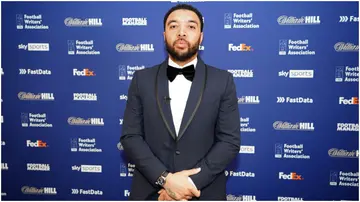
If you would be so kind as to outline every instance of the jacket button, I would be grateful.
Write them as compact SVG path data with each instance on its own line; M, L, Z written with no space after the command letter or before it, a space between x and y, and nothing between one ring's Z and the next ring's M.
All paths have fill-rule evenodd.
M178 151L174 152L178 155L180 155L180 151Z

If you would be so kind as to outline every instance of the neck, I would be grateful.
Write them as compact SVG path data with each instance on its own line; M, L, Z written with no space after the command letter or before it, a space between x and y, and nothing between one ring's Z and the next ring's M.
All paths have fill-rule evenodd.
M180 66L183 66L188 63L195 59L197 56L197 54L194 55L194 56L185 61L180 61L175 59L169 55L169 56L171 59L172 60L177 64Z

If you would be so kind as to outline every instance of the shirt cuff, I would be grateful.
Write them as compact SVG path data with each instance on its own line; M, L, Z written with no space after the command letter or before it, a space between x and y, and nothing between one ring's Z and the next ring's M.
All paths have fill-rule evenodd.
M188 177L189 180L192 185L197 189L196 185L194 183L190 177Z

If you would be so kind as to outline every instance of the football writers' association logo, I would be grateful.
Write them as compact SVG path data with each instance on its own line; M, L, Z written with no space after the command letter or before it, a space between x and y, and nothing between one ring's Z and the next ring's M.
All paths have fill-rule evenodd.
M282 158L283 152L283 145L278 143L276 144L275 145L275 158Z
M281 39L283 40L279 40L279 55L286 55L287 51L287 40Z
M227 29L231 29L232 27L232 13L225 13L224 16L224 28Z
M338 182L338 172L334 171L330 171L330 185L333 186L337 186Z
M71 55L75 55L75 44L74 40L68 40L68 54Z
M21 14L17 14L16 17L16 23L17 29L23 29L24 27L24 22L23 15Z

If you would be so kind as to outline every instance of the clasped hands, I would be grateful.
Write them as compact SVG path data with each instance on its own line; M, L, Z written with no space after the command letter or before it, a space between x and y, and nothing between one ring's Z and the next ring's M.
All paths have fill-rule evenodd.
M159 193L158 201L172 201L177 200L186 201L190 199L195 196L196 197L200 197L200 190L197 190L195 186L190 182L188 176L196 174L198 173L202 170L199 168L196 169L184 170L180 172L174 173L169 173L167 177L166 178L166 182L161 190L157 193Z

